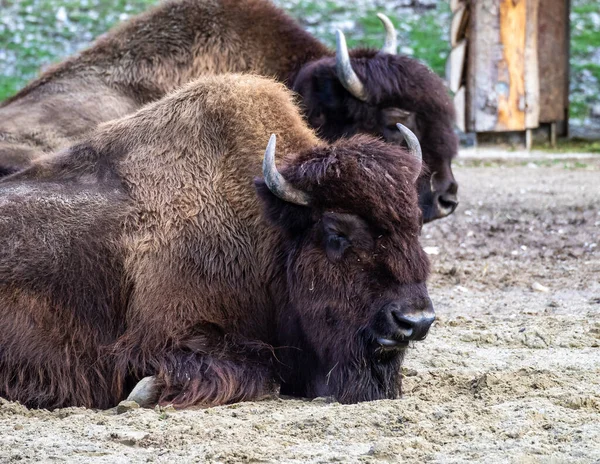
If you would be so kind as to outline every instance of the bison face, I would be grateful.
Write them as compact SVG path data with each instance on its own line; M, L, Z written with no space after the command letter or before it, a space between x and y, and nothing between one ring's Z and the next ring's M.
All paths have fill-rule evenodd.
M392 48L381 51L360 49L348 54L342 34L338 32L338 47L336 57L326 57L306 64L294 78L292 88L301 95L307 120L322 138L331 142L360 133L365 133L383 138L387 142L398 144L403 140L395 129L397 123L401 123L410 128L421 140L425 167L419 183L419 199L425 223L451 214L458 204L457 195L458 186L452 174L451 162L458 150L458 141L454 131L454 109L442 80L424 65L416 60L389 52Z
M399 368L409 342L424 339L434 319L434 314L425 285L429 261L419 245L420 215L414 183L420 167L402 150L363 136L303 154L281 174L274 167L274 153L272 169L265 169L265 180L257 182L258 192L264 203L268 219L281 230L281 249L276 253L282 278L273 289L277 306L278 323L277 340L282 393L300 396L332 396L345 403L397 397L400 387Z
M399 369L406 348L410 341L424 339L434 319L434 315L420 269L417 273L410 271L404 250L393 250L393 241L371 228L365 219L353 214L326 212L308 230L290 240L287 258L287 279L288 303L282 316L280 345L290 347L282 350L282 393L304 396L332 396L345 403L397 397L400 388ZM415 283L400 278L389 264L390 260L402 260L394 265L402 267L402 275L412 273ZM418 243L413 262L422 264L425 260L418 252Z

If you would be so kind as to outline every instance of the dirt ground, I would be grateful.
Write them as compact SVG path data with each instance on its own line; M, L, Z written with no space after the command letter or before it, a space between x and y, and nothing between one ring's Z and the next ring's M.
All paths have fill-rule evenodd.
M456 175L460 183L461 205L454 216L424 227L423 244L431 255L434 270L429 287L439 317L427 340L409 349L404 368L404 395L401 399L342 406L323 398L311 401L276 399L194 411L138 410L121 413L70 408L52 412L27 409L0 399L0 462L87 462L110 463L149 462L400 462L600 463L600 158L584 160L526 161L512 160L501 162L467 158L457 164Z

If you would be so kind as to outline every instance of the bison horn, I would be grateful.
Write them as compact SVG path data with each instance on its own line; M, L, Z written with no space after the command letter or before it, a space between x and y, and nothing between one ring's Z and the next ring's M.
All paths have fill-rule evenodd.
M420 144L417 138L413 132L405 126L399 123L395 124L402 134L407 144L410 153L419 161L419 165L415 179L415 181L419 177L421 169L422 163L422 152Z
M384 45L381 50L382 53L396 54L398 46L397 43L397 33L391 20L385 15L381 13L378 13L377 16L380 20L385 28L386 34Z
M345 37L343 33L338 29L336 32L336 70L337 76L342 84L353 96L362 101L367 101L367 93L363 84L352 68Z
M310 198L308 194L292 186L281 174L277 169L275 161L276 135L272 134L270 138L264 155L263 164L263 175L267 186L274 195L287 202L300 205L307 206L310 202Z

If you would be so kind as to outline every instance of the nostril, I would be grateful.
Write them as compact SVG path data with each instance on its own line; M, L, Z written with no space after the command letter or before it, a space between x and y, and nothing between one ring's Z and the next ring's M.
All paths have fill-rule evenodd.
M458 202L456 194L446 193L438 196L438 202L441 209L449 211L448 215L455 210L458 204Z
M377 316L372 327L373 334L379 346L385 350L405 348L410 341L424 340L430 328L435 319L435 312L431 301L427 296L409 301L397 301L387 304Z
M404 340L421 340L425 338L431 326L435 319L435 314L432 305L430 304L413 313L394 312L394 320L396 324L396 336Z
M394 313L394 317L396 322L398 335L404 338L409 338L413 336L414 330L414 326L413 322L409 319L401 315L395 314Z

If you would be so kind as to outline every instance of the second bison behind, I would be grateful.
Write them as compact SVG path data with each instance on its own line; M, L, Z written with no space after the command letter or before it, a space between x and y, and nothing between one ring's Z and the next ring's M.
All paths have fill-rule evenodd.
M53 157L38 160L32 167L0 183L0 234L5 241L0 253L0 396L34 407L84 406L105 408L117 404L142 376L156 376L160 402L180 406L220 404L256 398L281 387L281 393L306 396L333 395L343 403L396 397L400 387L400 366L407 342L424 338L434 315L425 287L429 263L419 244L420 212L415 184L421 162L405 150L364 135L326 145L304 124L291 95L281 84L253 76L229 75L203 78L128 117L102 125L90 139ZM276 134L280 173L267 161L265 178L261 178L264 149L271 134ZM275 145L271 142L265 158L269 161Z
M402 142L395 125L399 122L411 128L423 142L423 156L428 169L423 169L419 180L420 200L425 223L452 214L457 204L457 186L451 170L451 161L457 150L457 139L453 130L454 112L452 103L441 79L419 61L396 53L393 25L382 15L388 38L383 50L365 49L347 50L342 34L338 32L338 49L335 54L269 0L168 0L112 29L89 48L46 71L12 98L0 104L0 176L19 171L41 154L64 148L89 136L99 123L122 117L201 76L236 72L254 73L278 80L296 92L309 125L330 142L356 134L365 133L381 137L392 144Z

